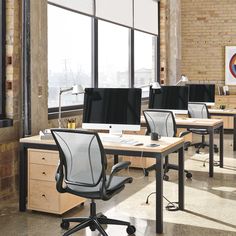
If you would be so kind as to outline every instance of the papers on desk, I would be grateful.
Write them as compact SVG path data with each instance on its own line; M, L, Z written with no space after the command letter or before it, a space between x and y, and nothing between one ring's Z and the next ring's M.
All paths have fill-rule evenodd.
M130 145L137 146L142 145L144 144L136 140L132 139L123 138L119 136L111 135L107 135L109 136L102 136L100 137L102 142L106 142L117 143Z
M40 139L43 140L53 140L53 137L51 133L50 129L46 129L44 130L39 132Z

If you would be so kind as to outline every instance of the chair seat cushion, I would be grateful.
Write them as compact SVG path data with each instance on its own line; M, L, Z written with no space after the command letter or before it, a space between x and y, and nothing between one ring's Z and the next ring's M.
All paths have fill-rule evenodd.
M126 183L131 183L133 179L130 177L113 176L110 184L109 188L107 188L105 194L104 192L102 197L100 189L101 184L96 185L98 186L92 187L86 187L75 185L67 184L66 189L66 191L79 196L92 199L100 199L107 200L111 198L114 195L118 193L124 188ZM106 176L107 181L107 183L110 177L109 175Z

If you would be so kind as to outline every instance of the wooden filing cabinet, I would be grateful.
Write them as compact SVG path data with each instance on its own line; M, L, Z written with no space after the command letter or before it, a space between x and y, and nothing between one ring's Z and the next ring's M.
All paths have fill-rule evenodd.
M236 95L216 95L215 98L215 108L217 108L219 109L221 105L224 105L226 109L236 109ZM233 117L231 116L216 116L212 114L211 117L211 118L215 119L219 118L223 120L224 129L232 129L234 128L234 124Z
M78 205L84 203L85 199L71 194L66 193L60 194L62 193L57 192L56 187L55 174L59 159L59 153L56 151L37 149L28 149L28 204L27 209L34 210L46 212L58 214L61 214Z

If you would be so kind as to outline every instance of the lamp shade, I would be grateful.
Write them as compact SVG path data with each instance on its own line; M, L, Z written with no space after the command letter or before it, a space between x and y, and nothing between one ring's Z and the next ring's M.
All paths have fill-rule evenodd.
M76 94L75 95L84 93L84 90L82 86L80 85L74 85L72 88L72 94Z
M185 83L189 81L187 76L185 75L181 75L181 76L180 80L175 84L177 85L181 83L181 82Z

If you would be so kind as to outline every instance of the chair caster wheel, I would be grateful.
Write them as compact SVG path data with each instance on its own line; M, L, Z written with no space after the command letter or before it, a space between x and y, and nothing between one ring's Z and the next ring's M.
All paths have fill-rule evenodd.
M187 179L191 179L192 178L192 174L190 173L186 173L186 175Z
M169 180L169 176L165 175L164 174L163 178L166 182L167 181Z
M104 214L100 213L97 215L97 218L107 219L107 218Z
M70 225L70 223L68 222L66 222L62 220L61 224L60 225L62 229L68 230Z
M198 150L195 152L198 154L201 152Z
M146 170L144 170L144 175L147 176L149 175L149 172Z
M96 229L95 225L90 225L92 226L89 226L91 231L95 231Z
M127 234L130 235L135 233L136 229L133 225L129 225L126 230Z

